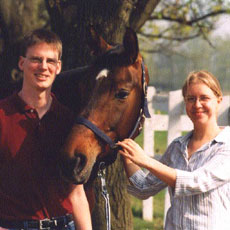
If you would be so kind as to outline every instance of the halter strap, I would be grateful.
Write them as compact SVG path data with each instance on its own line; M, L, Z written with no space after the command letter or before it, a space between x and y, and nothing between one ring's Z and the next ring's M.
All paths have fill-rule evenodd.
M144 62L143 59L141 64L142 70L142 82L144 97L143 104L142 108L143 106L143 112L145 117L147 118L151 118L151 116L148 109L147 94L147 89L148 87L146 83L146 79L145 70Z
M84 125L90 129L98 136L108 144L109 144L109 145L111 149L115 149L116 147L116 145L112 139L101 130L95 125L92 122L81 116L78 116L75 121L76 123Z

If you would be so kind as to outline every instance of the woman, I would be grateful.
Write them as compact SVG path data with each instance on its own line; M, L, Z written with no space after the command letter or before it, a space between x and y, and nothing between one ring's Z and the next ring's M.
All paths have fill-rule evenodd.
M147 156L143 151L141 147L132 140L128 139L118 143L123 148L120 152L124 159L124 164L127 175L132 185L128 187L130 193L141 199L145 199L157 193L161 190L168 186L171 202L171 206L167 213L165 228L167 230L187 229L192 230L198 230L202 229L209 230L225 230L230 229L230 127L219 127L217 123L217 119L219 107L222 100L222 94L219 82L212 74L206 71L190 72L185 82L182 90L187 114L193 123L194 129L186 135L175 139L168 147L160 162ZM149 170L147 176L139 167L143 167Z

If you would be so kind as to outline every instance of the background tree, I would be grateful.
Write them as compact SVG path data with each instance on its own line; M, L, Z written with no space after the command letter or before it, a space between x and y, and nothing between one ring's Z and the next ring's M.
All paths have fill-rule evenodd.
M45 7L44 0L26 0L22 1L18 0L0 0L0 98L8 94L12 91L10 84L11 83L18 80L20 77L20 73L18 70L17 65L19 53L19 44L22 37L26 32L32 29L42 27L49 27L49 16L47 11Z
M215 28L215 22L220 18L217 16L224 14L230 14L230 2L227 0L215 0L211 1L207 0L162 0L158 5L146 22L144 27L142 27L140 33L142 39L147 40L149 45L145 46L144 50L149 53L149 52L153 53L158 52L169 54L172 52L177 52L177 48L183 43L189 40L196 38L201 38L207 42L210 46L214 46L210 40L210 34Z
M177 42L181 42L197 36L203 36L207 41L209 32L213 27L213 22L216 15L227 13L228 6L224 0L132 0L87 0L83 1L79 0L0 0L0 80L1 96L8 94L11 88L10 85L13 80L17 79L20 75L17 68L17 60L19 52L18 46L23 34L27 31L40 27L50 28L60 35L64 45L63 62L63 69L68 69L83 65L91 61L90 53L87 45L87 32L89 25L93 25L100 34L110 43L120 43L122 39L126 26L130 26L141 35L139 37L142 42L141 50L148 52L150 51L157 52L168 51L170 47L176 47ZM129 198L126 189L126 179L119 158L114 165L108 168L107 181L109 192L111 197L112 225L112 229L120 230L132 230L132 221ZM100 182L96 181L96 193L97 205L93 214L93 218L94 230L101 229L105 229L104 204L100 192ZM170 67L176 71L177 67L175 64ZM170 70L165 69L166 75L170 74ZM164 59L166 64L167 58Z

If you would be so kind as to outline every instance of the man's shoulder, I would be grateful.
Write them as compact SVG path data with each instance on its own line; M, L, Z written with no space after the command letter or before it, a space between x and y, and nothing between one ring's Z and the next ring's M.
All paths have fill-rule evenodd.
M14 96L15 95L10 95L10 96L0 99L0 108L1 110L9 106L11 106L12 103L14 99L13 100Z
M69 118L73 117L73 111L65 105L60 102L59 101L55 96L56 95L52 94L53 102L53 108L52 108L56 113L61 114L65 117L71 117Z
M19 112L20 110L20 104L19 97L17 93L18 92L16 92L11 95L7 97L0 100L0 111L1 117L6 116L12 115Z
M12 95L5 98L1 99L0 100L0 119L2 123L3 119L4 121L7 116L8 118L9 113L10 115L14 109L13 109L14 107L12 103L13 99L12 100Z

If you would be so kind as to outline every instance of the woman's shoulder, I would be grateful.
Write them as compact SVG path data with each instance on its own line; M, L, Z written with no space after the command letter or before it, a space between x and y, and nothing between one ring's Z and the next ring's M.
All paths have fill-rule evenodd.
M230 143L230 126L226 126L224 127L219 127L222 129L220 133L216 136L215 141L220 142L222 142L228 144Z
M193 131L190 131L186 133L185 134L174 139L171 144L174 144L180 142L178 143L183 144L187 142L189 142L187 141L191 138L192 134Z

